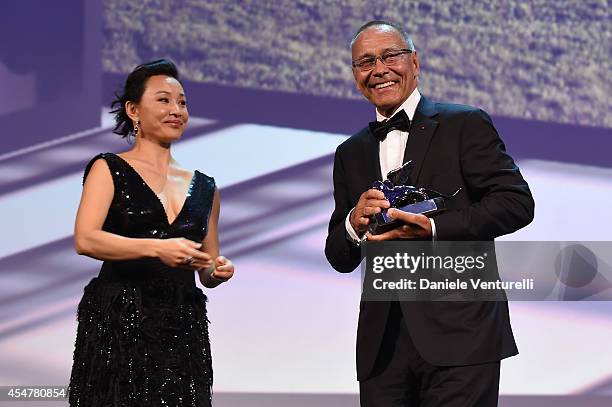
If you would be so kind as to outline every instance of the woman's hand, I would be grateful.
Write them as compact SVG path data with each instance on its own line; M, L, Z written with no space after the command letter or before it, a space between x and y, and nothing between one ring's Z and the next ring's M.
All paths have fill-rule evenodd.
M169 239L160 239L157 244L157 257L165 264L171 267L178 268L186 268L196 270L201 269L205 269L213 265L212 257L207 253L197 250L202 247L202 243L196 243L188 239L182 238L173 238Z
M224 256L218 256L215 260L214 265L206 269L199 270L201 283L206 287L213 288L224 282L225 282L232 278L235 270L232 262Z
M232 278L235 270L233 263L230 260L223 256L218 256L215 260L215 269L212 271L211 276L212 278L223 282L227 281Z

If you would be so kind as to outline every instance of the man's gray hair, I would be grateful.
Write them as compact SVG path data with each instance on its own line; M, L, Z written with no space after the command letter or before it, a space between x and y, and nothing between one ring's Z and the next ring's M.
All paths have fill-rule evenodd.
M383 20L371 20L360 27L355 34L352 39L350 43L350 47L352 48L359 35L364 31L371 27L386 26L390 27L398 32L405 40L409 49L415 50L414 44L411 38L407 32L399 25L389 21Z

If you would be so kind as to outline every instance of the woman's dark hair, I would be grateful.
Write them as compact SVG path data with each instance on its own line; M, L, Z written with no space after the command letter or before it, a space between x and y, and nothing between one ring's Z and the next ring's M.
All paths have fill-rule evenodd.
M151 76L160 75L166 75L174 78L180 81L178 71L174 63L167 59L160 59L154 61L145 63L138 66L129 74L124 84L122 93L115 93L116 98L112 103L110 113L115 115L115 120L116 124L113 132L120 135L125 138L134 130L132 121L127 114L124 104L128 101L139 103L144 92L146 83Z

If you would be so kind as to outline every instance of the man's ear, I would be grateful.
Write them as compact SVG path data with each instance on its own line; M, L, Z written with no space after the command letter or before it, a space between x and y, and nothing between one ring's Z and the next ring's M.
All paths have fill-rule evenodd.
M415 79L420 73L420 62L417 55L416 51L414 51L413 63Z

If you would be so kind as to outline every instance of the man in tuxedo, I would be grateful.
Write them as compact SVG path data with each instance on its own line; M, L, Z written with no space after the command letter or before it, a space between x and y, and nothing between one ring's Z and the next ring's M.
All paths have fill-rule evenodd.
M445 241L460 240L487 241L520 229L533 220L534 203L528 186L508 153L486 112L469 106L433 102L420 94L417 88L420 65L412 40L400 26L384 21L370 21L358 30L351 43L353 75L358 89L375 106L377 120L342 143L336 150L333 174L335 208L331 217L325 251L328 261L339 272L350 273L360 264L360 245L366 240L431 239ZM361 406L497 406L500 360L518 353L513 336L506 302L403 302L361 301L357 338L357 377L360 383ZM390 206L381 191L371 189L372 182L412 159L410 184L450 194L461 186L461 192L448 202L447 210L430 218L393 209L389 214L403 222L400 228L375 236L366 233L371 216Z

